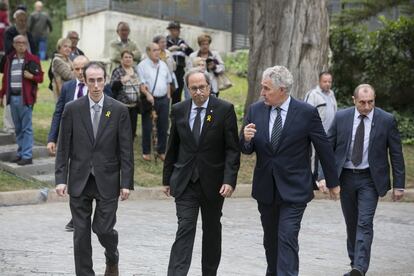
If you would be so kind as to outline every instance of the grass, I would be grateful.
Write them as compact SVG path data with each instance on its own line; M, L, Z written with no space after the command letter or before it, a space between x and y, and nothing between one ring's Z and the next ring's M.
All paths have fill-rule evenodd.
M12 191L28 189L37 189L45 187L50 187L50 185L40 182L36 181L32 181L20 178L8 172L1 170L0 171L0 192Z
M45 73L45 80L40 86L38 96L38 100L34 108L33 117L34 136L37 143L46 145L47 137L55 104L54 96L47 88L49 81ZM162 162L158 161L147 162L142 160L141 155L141 126L140 121L137 130L137 137L134 144L135 168L134 176L136 185L147 187L161 185L162 179ZM239 77L233 74L228 74L233 83L233 87L227 90L221 92L220 97L234 104L239 120L239 127L241 127L243 107L247 93L247 80ZM14 186L15 190L34 187L40 187L40 183L32 183L29 181L23 180L5 172L0 171L0 191L3 191L2 187L6 181L10 183L9 188L4 189L10 189ZM253 170L255 163L255 155L250 156L242 155L241 160L241 165L238 177L238 183L251 183ZM407 187L414 187L414 146L405 145L403 148L406 163ZM49 66L48 62L42 62L42 68L46 73ZM0 109L0 118L2 118L3 109ZM2 127L2 120L0 120L0 127Z

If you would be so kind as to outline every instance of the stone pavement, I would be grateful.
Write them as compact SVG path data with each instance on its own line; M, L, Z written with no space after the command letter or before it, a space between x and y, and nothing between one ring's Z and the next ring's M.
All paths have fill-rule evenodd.
M62 202L26 206L0 207L0 276L74 275L72 235L62 230L70 217L68 203ZM137 200L124 202L119 205L117 229L120 236L120 271L122 276L141 275L147 276L156 275L166 275L170 247L173 241L176 228L175 207L172 200ZM348 261L345 246L345 228L340 209L339 203L325 200L314 200L307 208L302 224L300 239L300 275L342 275L348 268ZM256 276L264 275L265 267L264 251L262 247L262 233L256 203L253 199L226 199L223 214L223 246L222 259L218 275L229 276L237 275L244 276ZM381 202L378 208L375 223L375 233L371 265L368 275L414 275L414 203L399 203ZM104 270L104 259L103 250L93 235L94 263L97 275L102 275ZM189 275L200 275L200 237L201 231L199 222L192 265Z

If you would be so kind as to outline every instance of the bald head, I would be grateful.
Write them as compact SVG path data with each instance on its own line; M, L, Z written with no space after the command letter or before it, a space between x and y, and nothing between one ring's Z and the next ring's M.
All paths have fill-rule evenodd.
M36 1L34 5L35 11L39 12L42 11L43 7L43 3L40 1Z
M89 59L85 56L82 55L78 56L73 60L73 67L75 74L76 78L81 82L84 82L84 74L83 76L84 67L89 63Z

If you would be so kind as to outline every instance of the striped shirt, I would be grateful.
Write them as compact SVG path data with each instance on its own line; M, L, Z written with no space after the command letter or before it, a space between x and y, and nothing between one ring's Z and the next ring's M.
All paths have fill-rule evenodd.
M17 57L15 57L12 62L11 67L10 89L11 95L21 95L22 87L22 77L23 69L24 59L20 59Z

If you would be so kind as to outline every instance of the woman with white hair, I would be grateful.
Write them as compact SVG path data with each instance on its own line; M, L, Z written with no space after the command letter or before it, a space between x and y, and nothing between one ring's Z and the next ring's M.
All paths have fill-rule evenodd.
M73 71L72 61L68 58L71 52L71 47L72 43L70 39L66 38L60 38L57 43L57 52L54 56L52 63L53 83L53 91L55 96L55 100L59 99L61 89L64 82L70 80L75 79L75 75Z

